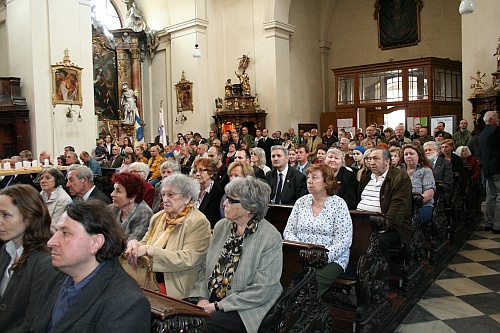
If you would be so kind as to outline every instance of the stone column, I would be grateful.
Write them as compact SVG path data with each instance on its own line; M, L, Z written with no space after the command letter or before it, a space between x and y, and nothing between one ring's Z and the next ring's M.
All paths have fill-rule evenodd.
M322 112L329 112L329 82L328 75L331 73L328 67L329 63L329 54L332 43L322 40L319 43L320 53L321 51L322 86Z

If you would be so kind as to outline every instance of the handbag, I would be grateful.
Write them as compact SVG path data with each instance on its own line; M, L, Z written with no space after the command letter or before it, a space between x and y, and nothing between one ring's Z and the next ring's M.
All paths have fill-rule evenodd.
M121 256L119 258L121 264L123 268L131 277L137 281L141 288L144 288L155 292L159 292L160 288L156 279L156 273L152 271L152 261L150 257L145 256L137 258L137 268L135 269L130 265L125 257Z
M288 311L290 307L296 300L299 295L300 290L310 282L316 275L315 268L309 267L298 274L294 276L290 284L282 293L276 302L268 312L262 321L258 331L260 333L274 332L275 330L282 321L285 315Z

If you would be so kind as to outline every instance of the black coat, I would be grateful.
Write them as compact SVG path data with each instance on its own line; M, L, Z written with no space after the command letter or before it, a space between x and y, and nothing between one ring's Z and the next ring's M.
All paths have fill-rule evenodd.
M479 138L479 145L481 150L482 158L483 171L485 177L489 177L500 173L500 126L495 126L487 125L484 129Z
M272 168L271 152L271 148L274 144L274 139L268 137L264 143L264 138L261 138L257 144L257 147L259 147L263 149L265 153L266 159L266 165L271 168Z
M117 332L128 333L136 332L149 333L151 323L151 307L150 303L141 290L137 282L123 270L117 257L105 262L105 263L80 293L64 315L51 329L50 333L67 332ZM44 296L45 304L37 310L37 314L31 328L31 332L38 333L43 333L47 331L47 327L52 317L53 310L62 286L62 281L57 287L47 291Z
M307 194L308 192L306 182L306 177L300 172L294 168L288 167L287 175L284 180L281 197L281 204L288 205L293 205L297 199ZM276 194L276 190L278 182L278 172L276 168L266 174L266 178L267 182L271 187L272 191L271 190L270 200L273 200Z
M0 332L13 332L24 331L28 329L36 314L36 311L39 306L45 304L45 299L42 297L45 291L54 287L65 276L53 268L50 253L34 251L29 256L25 265L13 274L0 301L5 308L1 310L0 317ZM11 259L5 249L5 244L0 248L0 282L4 277L4 273Z
M0 189L6 188L7 184L9 185L9 186L17 184L27 184L32 185L32 179L30 174L18 174L20 175L5 176L0 183Z
M106 204L110 204L112 203L111 199L96 187L94 189L89 196L88 200L93 199L100 200Z
M357 194L359 183L354 172L349 170L345 167L341 167L338 173L336 178L338 186L336 195L343 199L346 203L349 209L355 210L357 205Z
M210 192L206 194L198 209L202 212L209 221L213 229L214 225L221 219L220 212L220 205L222 197L224 194L224 190L221 188L214 182L214 184Z

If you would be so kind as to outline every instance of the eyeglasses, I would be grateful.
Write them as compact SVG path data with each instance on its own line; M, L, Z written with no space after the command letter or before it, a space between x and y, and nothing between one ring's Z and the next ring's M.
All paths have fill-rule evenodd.
M181 194L183 193L178 193L172 192L170 193L160 193L160 197L162 198L167 197L168 199L172 199L175 195Z
M242 202L239 200L228 197L227 196L227 200L230 205L240 203Z
M208 171L208 169L204 168L202 169L195 169L194 171L195 175L196 173L200 173Z

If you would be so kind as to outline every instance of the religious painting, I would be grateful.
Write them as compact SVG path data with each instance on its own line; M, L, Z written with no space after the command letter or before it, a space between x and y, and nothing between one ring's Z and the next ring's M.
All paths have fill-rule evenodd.
M64 52L65 55L62 62L56 63L56 65L52 65L52 82L53 90L52 101L53 105L60 104L78 105L82 106L81 81L81 75L82 69L70 61L68 48Z
M193 83L185 79L185 73L183 70L181 80L175 85L176 89L177 100L177 112L189 111L193 111L193 94L192 89Z
M420 11L423 6L422 0L376 0L374 17L378 22L379 47L383 50L417 45L420 41Z
M117 84L116 53L105 36L98 34L94 34L92 39L93 55L93 73L94 95L94 110L99 120L120 120L119 107L117 100Z

